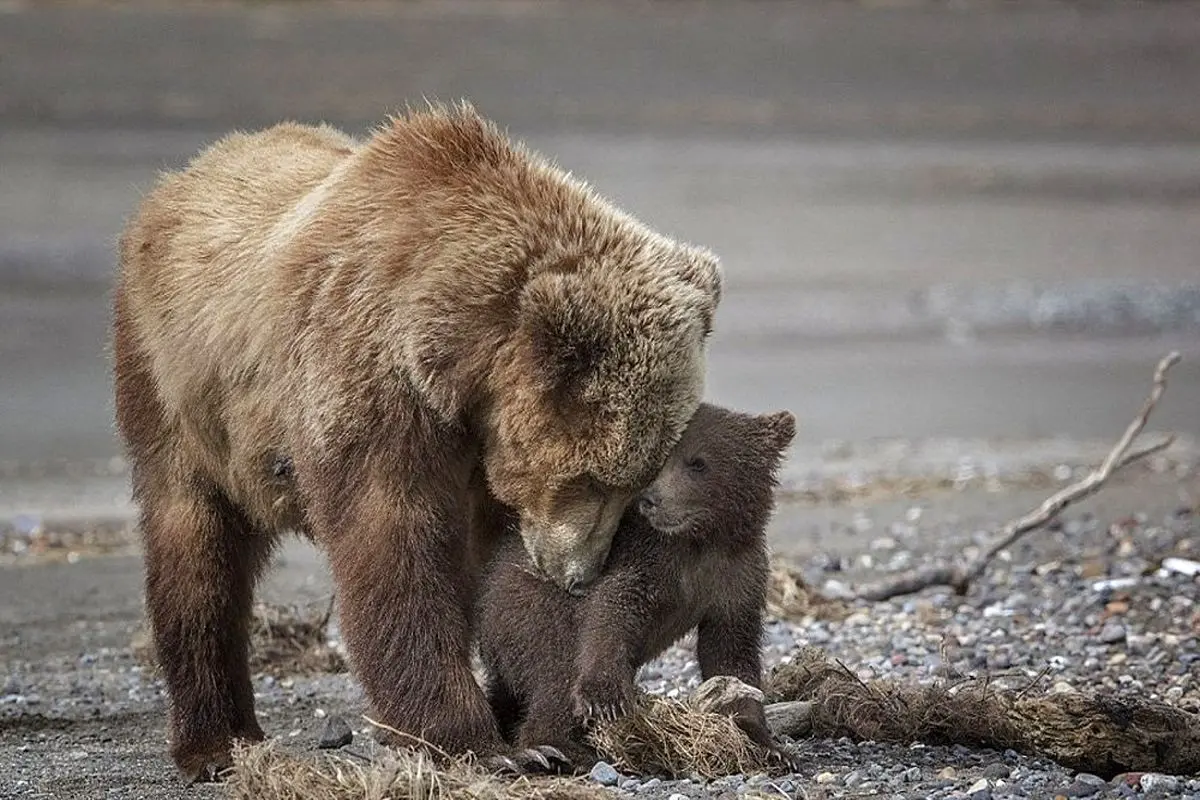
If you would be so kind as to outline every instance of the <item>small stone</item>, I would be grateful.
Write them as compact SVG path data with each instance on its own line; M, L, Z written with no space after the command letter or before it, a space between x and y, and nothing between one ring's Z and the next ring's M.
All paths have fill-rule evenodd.
M908 782L918 782L921 778L921 771L919 767L909 767L903 774L904 780Z
M837 777L832 773L827 771L818 774L815 779L818 784L828 784L834 782Z
M1010 776L1011 772L1010 768L1006 765L1002 763L997 762L987 766L982 773L984 778L993 780L1002 779L1006 779Z
M1119 623L1113 622L1108 622L1103 627L1098 635L1098 639L1101 643L1108 644L1114 644L1123 641L1126 636L1126 630L1124 626Z
M980 778L972 784L967 790L968 795L973 795L977 792L990 789L990 782L985 778Z
M682 794L677 792L669 795L668 800L690 800L687 795Z
M318 741L318 749L337 749L352 744L354 734L347 722L338 715L330 715L326 719Z
M614 786L618 784L620 776L616 769L611 765L604 761L598 761L592 768L589 774L590 778L597 783L603 786Z
M1069 785L1065 791L1065 795L1069 798L1089 797L1099 792L1102 787L1077 779L1073 783Z
M866 776L860 770L855 770L846 774L843 779L843 784L849 788L853 788L864 782Z
M937 772L937 778L941 780L955 780L958 776L957 770L952 766L948 766Z
M658 788L662 782L660 778L654 777L640 784L638 791L647 791Z
M1178 790L1179 782L1178 778L1168 775L1156 773L1144 773L1141 777L1140 783L1144 792L1159 791L1166 794L1174 793Z

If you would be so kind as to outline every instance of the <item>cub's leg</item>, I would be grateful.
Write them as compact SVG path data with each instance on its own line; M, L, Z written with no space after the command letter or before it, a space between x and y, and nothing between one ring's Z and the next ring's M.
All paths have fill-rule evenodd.
M753 687L761 689L762 675L761 657L762 611L758 604L748 603L702 621L697 629L697 653L703 680L717 675L732 676ZM730 710L734 720L753 742L771 752L774 757L791 767L796 767L789 755L780 748L769 731L762 702L745 697L738 707Z
M524 714L524 710L516 696L508 685L500 678L489 675L486 686L486 695L502 736L506 742L512 743L519 724Z
M597 760L597 754L584 743L586 732L575 716L565 693L552 690L538 691L530 701L527 712L517 732L515 744L520 748L533 749L548 746L553 747L563 754L576 771L588 770Z

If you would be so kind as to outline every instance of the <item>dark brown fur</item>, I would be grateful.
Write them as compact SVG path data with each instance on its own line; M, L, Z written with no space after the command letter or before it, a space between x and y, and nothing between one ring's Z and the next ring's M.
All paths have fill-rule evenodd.
M794 434L794 418L787 411L765 417L742 414L702 404L658 478L624 516L600 580L576 597L537 576L518 540L505 541L486 576L478 605L480 653L488 674L488 697L505 733L521 745L552 744L580 764L594 755L582 744L584 721L625 713L634 697L636 671L693 628L697 628L697 652L703 678L729 674L759 689L761 681L761 639L768 573L765 527L772 509L776 469ZM772 747L760 704L751 702L735 716L758 743Z

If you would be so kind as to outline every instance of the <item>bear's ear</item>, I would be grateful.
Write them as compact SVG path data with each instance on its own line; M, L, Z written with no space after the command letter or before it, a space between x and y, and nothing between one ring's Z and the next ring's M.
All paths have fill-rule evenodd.
M582 288L574 276L558 273L548 273L536 278L527 285L520 302L520 324L531 350L531 359L545 386L561 401L580 397L585 382L596 370L608 351L608 340L600 326L589 318L586 305L577 295Z
M686 249L687 259L680 272L681 277L705 293L712 296L715 304L719 303L723 284L723 278L719 260L716 255L706 249L690 246Z
M775 449L782 453L790 444L796 434L796 421L794 415L788 411L780 411L773 414L765 415L761 418L767 438Z
M706 337L712 330L714 317L721 298L723 282L722 272L718 258L705 248L687 247L685 260L677 269L678 276L687 283L695 287L705 299L704 305L701 311L704 322L704 330Z

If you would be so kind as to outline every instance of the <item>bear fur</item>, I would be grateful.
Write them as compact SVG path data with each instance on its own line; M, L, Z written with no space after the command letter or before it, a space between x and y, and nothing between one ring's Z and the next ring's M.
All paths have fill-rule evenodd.
M504 734L520 745L551 744L576 764L591 763L595 756L584 743L585 721L625 714L634 700L636 670L695 627L701 676L730 675L761 689L761 638L769 569L765 528L773 508L777 468L795 433L795 419L789 412L756 417L702 404L658 477L622 518L602 577L576 597L536 575L518 538L503 542L485 576L477 605L479 646L489 699ZM755 742L776 752L760 702L749 701L733 715Z
M470 669L470 614L479 573L500 533L517 526L539 571L563 586L582 586L598 575L623 508L655 474L702 398L706 342L721 290L716 257L657 234L519 144L465 106L431 109L390 120L362 142L329 127L282 124L258 133L228 135L199 154L184 170L164 175L131 217L121 237L112 340L117 424L129 453L144 545L147 607L169 694L173 759L186 774L197 777L227 763L234 739L261 740L247 664L247 622L255 584L282 532L310 535L329 555L351 664L382 722L449 752L503 753L498 727Z

